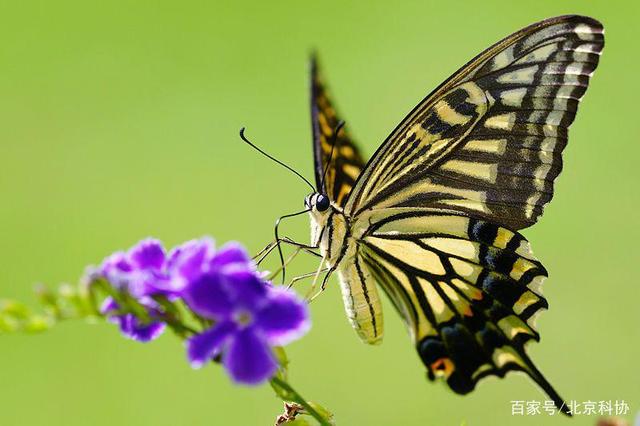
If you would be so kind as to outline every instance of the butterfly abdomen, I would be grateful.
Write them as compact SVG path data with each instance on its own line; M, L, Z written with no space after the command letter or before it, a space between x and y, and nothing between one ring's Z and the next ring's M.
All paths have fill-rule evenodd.
M338 272L346 314L352 326L362 341L369 344L380 344L383 336L383 319L382 308L377 289L376 283L368 267L355 252L357 249L354 244L353 248L354 252L347 255L341 263Z
M370 271L357 254L359 248L356 241L351 235L350 225L346 217L336 210L332 210L323 222L320 244L321 253L330 269L337 271L342 293L345 310L348 320L363 342L370 344L380 343L383 335L383 324L382 309L375 282L372 277Z

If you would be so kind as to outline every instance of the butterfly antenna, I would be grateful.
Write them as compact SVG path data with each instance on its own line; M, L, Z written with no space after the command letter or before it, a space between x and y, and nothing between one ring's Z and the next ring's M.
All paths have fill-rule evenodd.
M333 156L335 146L337 142L337 138L338 134L345 124L344 120L340 120L337 124L334 130L333 134L332 147L330 153L330 155L324 170L321 183L320 191L325 192L325 181L327 172Z
M312 193L316 191L315 187L310 183L308 179L307 179L298 172L291 167L267 153L246 138L244 134L246 128L242 127L239 133L241 139L250 146L266 157L277 163L293 173L303 180L312 190Z

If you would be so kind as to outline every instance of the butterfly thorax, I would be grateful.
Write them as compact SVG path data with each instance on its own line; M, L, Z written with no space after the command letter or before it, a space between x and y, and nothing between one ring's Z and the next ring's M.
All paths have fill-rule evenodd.
M311 245L319 247L321 254L330 267L336 266L345 255L346 240L349 234L349 221L340 208L331 203L327 203L328 199L323 194L316 193L309 196L305 199L305 204L309 209L311 234L310 239Z
M304 201L309 209L311 226L311 241L313 245L318 246L323 257L325 266L329 268L330 273L336 270L339 281L346 313L351 325L363 341L370 344L377 344L381 342L383 326L382 311L375 284L369 271L362 268L357 259L359 231L338 205L331 203L327 206L317 194L313 194Z

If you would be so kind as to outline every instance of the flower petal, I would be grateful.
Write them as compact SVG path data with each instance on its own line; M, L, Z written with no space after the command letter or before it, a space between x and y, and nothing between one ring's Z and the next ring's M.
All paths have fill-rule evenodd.
M118 320L122 334L126 337L139 342L148 342L155 339L161 335L165 328L165 324L161 322L152 322L144 324L133 314L127 314L123 315L115 316L113 318Z
M101 306L99 310L100 314L105 315L113 311L118 310L119 306L115 300L111 297L109 296L107 297L106 297Z
M236 325L230 321L226 321L220 323L205 331L190 338L187 342L187 355L190 363L193 368L200 368L211 359L219 354L225 344L237 329Z
M246 250L242 245L236 242L229 242L220 248L218 252L212 257L210 264L211 268L220 268L231 264L238 263L246 264L248 266L252 264L251 259Z
M149 238L141 241L131 248L128 255L132 262L140 269L158 269L162 267L165 261L165 252L161 242L155 239Z
M190 282L198 278L202 273L207 272L206 263L213 255L214 251L214 243L212 239L207 237L197 240L192 240L174 249L170 255L167 264L167 269L170 275L174 276L176 281L181 284L173 284L177 287L183 287Z
M136 287L130 285L130 292L134 295L139 294L140 297L144 296L160 294L169 295L176 293L176 289L173 289L171 277L163 271L155 270L148 270L146 271L141 271L140 275L136 279Z
M127 273L133 270L133 266L129 262L125 253L123 252L115 252L104 260L100 268L100 274L110 281L110 276L117 274Z
M207 273L192 282L183 290L182 295L183 298L190 308L198 314L209 319L220 320L227 318L231 315L232 311L235 306L235 299L228 289L226 283L217 273Z
M259 277L256 272L247 269L238 265L237 267L228 267L224 272L224 278L228 284L229 290L233 292L235 300L236 307L243 308L253 313L257 312L265 302L269 288L266 282Z
M264 338L257 333L251 326L238 332L226 351L223 356L223 363L234 382L249 385L257 385L271 378L276 372L278 365L270 348Z
M276 287L271 289L269 296L269 300L256 316L255 324L264 332L268 340L271 345L285 345L301 337L308 332L311 326L307 304L292 291L282 287Z

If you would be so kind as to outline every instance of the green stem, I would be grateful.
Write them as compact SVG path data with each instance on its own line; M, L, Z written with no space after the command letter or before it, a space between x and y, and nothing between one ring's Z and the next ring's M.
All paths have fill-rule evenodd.
M333 426L316 410L290 385L285 381L276 376L274 376L271 380L272 383L281 388L285 390L293 396L292 401L297 403L304 407L308 414L315 418L321 426Z

